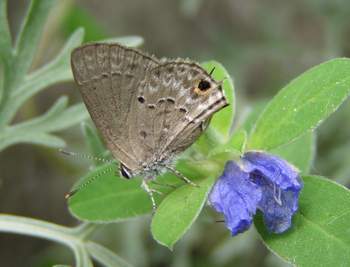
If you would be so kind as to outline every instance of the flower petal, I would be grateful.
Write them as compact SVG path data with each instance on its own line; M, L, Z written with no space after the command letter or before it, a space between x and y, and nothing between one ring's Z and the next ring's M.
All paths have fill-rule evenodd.
M252 223L252 217L255 213L258 204L261 199L261 192L260 188L249 180L249 174L243 171L237 163L230 161L226 163L224 173L219 178L213 188L209 196L209 203L219 212L224 214L226 225L233 235L243 232L249 228Z
M251 173L258 171L264 176L283 190L287 190L298 191L302 188L302 184L299 176L299 172L294 166L290 164L286 161L281 158L267 153L254 151L251 151L244 154L243 159L244 170Z
M248 152L243 155L242 163L246 171L250 173L250 179L261 187L262 192L262 198L257 207L264 213L264 220L267 227L270 232L281 233L290 228L292 216L298 210L298 201L299 193L303 185L298 172L297 169L284 160L276 156L261 152Z
M292 217L298 208L298 200L299 192L295 192L291 190L281 191L280 196L280 201L279 203L275 200L276 194L270 186L262 187L263 192L264 192L261 200L259 204L259 210L263 211L264 217L264 221L266 226L270 232L276 233L280 233L284 232L290 228L292 224Z

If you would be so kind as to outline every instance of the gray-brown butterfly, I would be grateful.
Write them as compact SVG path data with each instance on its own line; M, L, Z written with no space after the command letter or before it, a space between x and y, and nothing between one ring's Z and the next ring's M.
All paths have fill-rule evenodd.
M176 156L194 143L206 127L208 121L214 113L228 105L222 90L221 83L216 81L202 68L198 64L185 60L160 60L135 49L129 48L116 44L92 43L77 48L72 52L71 63L75 81L78 85L85 104L97 128L100 132L107 147L111 152L114 158L120 162L120 174L127 179L136 176L143 176L143 187L150 195L154 209L155 203L148 182L164 171L171 171L187 182L192 183L171 166Z

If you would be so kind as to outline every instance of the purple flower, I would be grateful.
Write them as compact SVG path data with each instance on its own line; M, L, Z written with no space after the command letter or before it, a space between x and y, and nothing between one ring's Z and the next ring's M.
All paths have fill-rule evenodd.
M252 218L258 208L263 212L265 224L269 231L275 233L281 233L290 228L293 214L297 211L299 193L302 188L302 182L297 169L284 160L276 156L262 152L254 152L246 152L238 163L231 161L227 162L224 172L219 178L213 188L209 196L209 202L215 209L215 210L224 214L226 224L233 236L248 229L252 223Z

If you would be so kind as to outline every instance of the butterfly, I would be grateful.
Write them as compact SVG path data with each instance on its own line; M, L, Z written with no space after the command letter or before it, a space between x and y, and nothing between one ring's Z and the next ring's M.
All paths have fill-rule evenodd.
M150 195L154 209L153 191L147 183L164 171L171 171L187 182L192 183L179 172L173 168L172 164L177 156L197 140L208 124L209 120L213 114L228 105L222 89L222 82L217 82L197 63L187 60L180 59L172 60L164 59L160 60L138 50L117 44L97 43L91 43L76 48L71 54L71 63L74 79L78 86L84 102L94 123L101 134L105 144L119 164L120 175L129 179L135 176L143 176L142 186Z

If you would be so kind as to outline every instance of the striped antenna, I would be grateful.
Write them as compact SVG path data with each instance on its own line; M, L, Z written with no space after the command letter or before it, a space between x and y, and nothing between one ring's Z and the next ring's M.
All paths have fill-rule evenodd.
M215 65L210 72L209 75L211 76L213 73L215 69Z
M110 167L92 177L85 182L80 185L75 189L74 189L68 193L65 194L65 199L69 199L71 197L76 193L87 186L100 177L109 172L113 170L113 169L114 168ZM115 163L113 162L115 161L97 157L91 155L79 153L68 151L61 149L59 149L59 152L63 154L63 155L75 157L92 160L99 161L105 163Z
M59 149L59 152L63 154L63 155L75 157L80 158L92 160L98 161L106 163L111 163L114 161L106 159L98 157L96 157L91 155L79 153L68 151L61 149Z
M99 178L107 173L114 171L112 167L109 167L103 171L99 172L97 175L93 176L85 182L80 185L79 186L68 193L65 194L65 199L68 199L74 195L74 194L83 189Z

